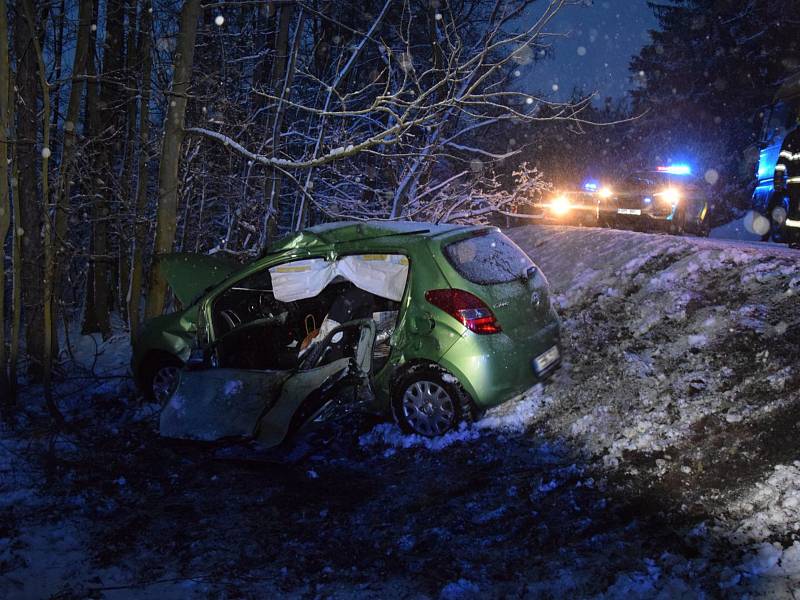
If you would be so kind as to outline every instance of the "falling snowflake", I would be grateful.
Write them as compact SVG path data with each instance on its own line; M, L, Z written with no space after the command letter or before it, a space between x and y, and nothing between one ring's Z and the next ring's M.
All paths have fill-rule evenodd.
M555 93L556 92L559 90L559 85L555 83L552 85L552 89Z
M50 158L51 154L51 150L47 147L43 147L45 148L42 148L41 153L42 158L46 159Z
M712 185L716 184L719 179L719 174L717 170L713 169L708 169L705 173L704 177L707 182Z
M579 46L577 49L577 54L580 56L584 56L587 54L587 50L586 47L582 46Z
M527 65L533 62L533 52L530 47L526 44L521 44L512 52L511 58L514 62L520 65Z
M528 104L529 105L533 103L533 98L529 97L527 97L525 101L527 105Z
M224 16L220 15L217 15L214 21L217 26L221 26L223 25L225 21Z
M750 232L760 236L767 234L770 230L771 226L769 219L751 210L744 218L744 227Z

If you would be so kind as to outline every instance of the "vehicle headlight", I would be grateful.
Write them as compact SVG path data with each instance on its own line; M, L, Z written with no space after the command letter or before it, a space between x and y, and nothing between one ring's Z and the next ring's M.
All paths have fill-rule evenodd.
M613 195L613 190L607 187L603 187L599 192L600 196L604 199L608 199L612 197Z
M569 211L571 207L570 201L567 197L562 195L557 197L552 200L551 205L551 209L554 213L558 215L562 215Z
M668 188L662 192L661 197L667 202L673 205L677 205L681 199L681 194L679 190L674 188Z

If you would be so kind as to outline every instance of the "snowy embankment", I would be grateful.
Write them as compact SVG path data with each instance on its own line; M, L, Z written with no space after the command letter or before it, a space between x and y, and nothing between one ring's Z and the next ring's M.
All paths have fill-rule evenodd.
M749 574L787 577L797 585L800 580L800 456L797 444L800 401L800 253L776 246L660 236L610 230L530 227L512 231L512 237L529 252L549 277L564 324L566 364L547 393L534 423L577 444L612 469L677 502L679 511L709 517L708 526L734 543L757 548L757 554L738 571L731 571L730 586Z

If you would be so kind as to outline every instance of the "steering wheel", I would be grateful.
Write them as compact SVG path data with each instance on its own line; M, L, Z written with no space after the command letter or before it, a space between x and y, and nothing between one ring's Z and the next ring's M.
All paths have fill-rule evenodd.
M220 315L224 320L230 331L236 328L242 321L240 317L231 309L227 309L222 311L221 311Z

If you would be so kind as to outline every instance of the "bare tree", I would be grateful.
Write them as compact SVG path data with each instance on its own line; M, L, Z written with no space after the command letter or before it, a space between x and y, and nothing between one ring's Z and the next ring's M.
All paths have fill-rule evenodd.
M186 111L187 97L190 86L200 5L200 0L186 0L181 11L180 27L174 65L173 83L164 128L164 136L159 169L158 190L158 206L156 219L155 256L171 252L175 238L179 182L178 178L181 147L184 135L184 119ZM166 294L166 285L156 258L151 273L149 295L146 305L146 316L151 317L160 314L163 310Z
M131 340L139 333L141 308L141 292L143 277L143 247L147 231L147 221L145 216L149 180L148 159L150 131L150 110L152 67L151 37L152 33L152 20L149 2L144 2L142 7L137 54L142 58L139 107L139 141L137 151L137 181L134 220L134 235L131 265L130 284L128 294L128 315Z
M445 10L415 11L411 4L386 0L367 31L352 39L329 83L322 81L306 67L297 73L304 86L315 91L300 98L287 97L286 86L280 92L253 90L276 106L286 105L296 122L309 124L305 133L294 129L285 135L307 140L284 149L284 156L252 151L232 135L211 127L188 127L188 132L214 140L253 163L282 174L299 198L291 219L295 230L307 224L309 208L329 218L433 218L445 220L484 218L493 212L502 213L522 201L522 197L507 193L491 168L518 155L520 148L506 148L499 152L487 149L481 141L490 129L506 123L534 123L540 120L573 119L587 106L587 100L559 105L509 88L509 76L542 40L544 29L568 0L550 0L533 24L517 32L511 28L531 2L509 3L498 1L489 10L475 2L470 20ZM392 43L379 36L385 16L391 13L400 23L390 29L396 36ZM530 194L541 187L530 170L520 167ZM428 47L423 51L417 32L424 31ZM382 171L383 177L362 177L360 173ZM366 73L361 65L369 61L374 66ZM545 105L550 109L547 117L538 116ZM480 28L474 25L481 14Z
M97 102L95 133L111 140L97 144L95 190L92 206L92 276L87 279L87 300L83 328L84 333L99 332L106 338L111 334L110 317L110 304L113 298L111 268L115 262L111 258L111 241L109 235L109 225L112 220L112 198L116 197L114 160L121 146L119 139L123 127L119 109L124 104L123 95L120 91L120 82L124 65L124 26L125 14L123 0L108 0L106 7L106 32L104 43L102 75Z
M8 235L11 219L11 205L9 195L8 166L8 148L10 141L8 133L10 128L9 117L9 88L10 68L8 48L9 30L6 3L1 3L0 8L0 63L0 317L2 321L0 328L0 397L10 402L11 396L6 349L5 290L6 273L5 262L5 241Z
M43 215L42 204L37 188L37 167L40 157L37 152L39 127L36 108L39 103L38 65L34 43L35 32L25 14L18 5L15 21L14 42L16 59L17 115L15 155L17 168L15 203L20 206L21 219L17 227L21 242L22 278L21 285L22 299L25 305L25 346L28 359L28 374L32 380L41 380L45 363L44 312L44 286L43 247L40 233L43 227Z
M78 123L80 115L81 100L85 87L85 79L93 6L92 0L79 0L77 39L72 69L69 99L63 127L64 137L58 178L55 193L54 229L55 233L55 262L54 301L60 305L63 312L63 304L60 300L60 271L67 256L68 240L68 221L71 180L73 176Z
M42 95L42 113L41 178L41 203L43 230L42 235L43 257L43 288L42 325L43 351L41 368L46 403L52 415L59 421L64 420L54 402L52 391L52 361L55 342L53 338L53 291L55 275L55 261L53 248L52 225L50 213L49 160L51 155L50 142L50 124L51 110L50 85L47 79L43 53L35 26L35 16L30 0L22 0L26 19L32 34L31 38Z

